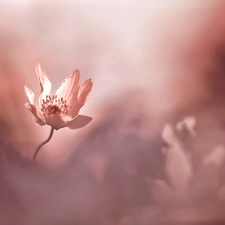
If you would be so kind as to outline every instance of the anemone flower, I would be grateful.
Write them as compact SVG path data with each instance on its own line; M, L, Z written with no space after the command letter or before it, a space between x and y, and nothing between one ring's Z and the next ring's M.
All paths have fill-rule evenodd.
M93 83L91 79L88 79L81 84L80 83L80 74L79 70L75 70L69 77L64 80L59 88L54 95L50 95L51 89L51 83L44 71L39 64L36 68L37 78L40 84L41 92L37 105L34 101L35 94L27 87L24 87L28 102L24 106L29 109L33 116L35 123L42 126L47 125L51 126L51 132L49 137L51 138L53 131L64 127L68 127L71 129L75 129L80 128L84 126L89 123L93 118L85 116L79 114L80 109L85 103L88 98L92 88Z

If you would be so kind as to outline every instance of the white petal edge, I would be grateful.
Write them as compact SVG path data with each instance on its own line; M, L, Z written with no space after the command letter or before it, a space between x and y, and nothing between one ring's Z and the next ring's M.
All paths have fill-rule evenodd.
M41 89L41 93L39 99L39 107L41 106L43 98L44 100L46 96L46 95L50 95L51 90L51 86L52 86L50 81L45 73L42 69L39 63L35 69L37 76L37 78L39 82Z
M92 79L90 78L88 79L87 80L83 82L81 86L78 94L78 99L79 105L81 108L89 97L93 84Z
M24 86L25 94L27 97L28 102L33 105L34 105L34 98L35 96L33 92L26 86Z
M45 121L41 118L38 116L37 109L35 106L29 103L26 103L25 106L33 115L34 122L39 125L41 126L45 125Z
M69 105L69 109L70 107L69 116L70 114L71 118L75 118L78 115L79 111L83 106L89 97L93 84L93 83L90 77L89 79L88 79L82 83L79 90L78 95L76 94L78 93L74 93L73 97L70 104Z
M80 74L79 70L76 69L71 75L64 80L63 81L59 88L56 92L57 98L59 98L59 99L63 97L64 101L65 99L68 105L69 105L74 93L78 94L78 93L80 86Z

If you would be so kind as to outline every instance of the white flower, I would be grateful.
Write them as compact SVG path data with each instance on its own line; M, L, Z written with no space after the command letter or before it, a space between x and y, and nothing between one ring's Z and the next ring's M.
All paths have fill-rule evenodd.
M41 93L38 100L38 105L34 101L34 94L28 87L24 87L28 102L24 106L29 109L33 115L35 123L42 126L46 124L51 126L53 129L57 130L63 127L68 127L72 129L80 128L84 126L91 121L92 118L86 116L78 115L81 108L85 103L88 98L92 88L93 83L91 79L88 79L81 84L80 83L80 71L76 70L67 78L64 80L54 96L50 96L51 88L51 83L39 64L36 68L37 77L40 84L41 89Z

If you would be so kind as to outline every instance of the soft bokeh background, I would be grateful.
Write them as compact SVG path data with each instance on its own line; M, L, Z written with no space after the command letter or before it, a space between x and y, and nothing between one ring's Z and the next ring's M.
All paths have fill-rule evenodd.
M72 224L96 225L199 224L223 224L225 220L225 160L224 138L225 134L224 106L225 100L225 38L225 5L223 0L196 0L102 1L93 0L75 1L12 1L0 0L0 144L0 225L35 225L44 224L49 225ZM89 101L81 110L81 114L93 117L93 121L83 129L77 130L61 129L54 133L52 140L42 148L35 164L31 160L35 147L47 137L50 130L49 126L39 127L34 124L32 116L24 106L26 100L22 86L26 85L38 95L40 90L34 69L37 63L41 64L53 85L53 92L57 89L63 80L76 69L80 70L82 80L92 77L94 84ZM188 119L182 120L188 116L193 116Z

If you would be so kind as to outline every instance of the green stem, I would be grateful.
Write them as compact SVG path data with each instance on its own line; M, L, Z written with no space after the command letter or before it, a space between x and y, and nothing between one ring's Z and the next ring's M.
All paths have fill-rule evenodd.
M38 146L34 153L34 154L32 158L33 161L35 161L38 153L42 146L49 142L52 137L54 132L54 128L51 127L51 130L48 138Z

